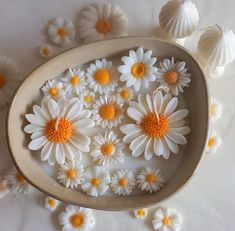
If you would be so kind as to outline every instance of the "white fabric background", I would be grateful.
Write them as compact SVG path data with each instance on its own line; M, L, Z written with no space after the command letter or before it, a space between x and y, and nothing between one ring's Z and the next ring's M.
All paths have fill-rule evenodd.
M235 111L234 99L235 95L234 89L235 81L234 74L235 62L227 68L222 79L208 80L211 95L217 97L223 105L223 117L214 126L221 133L223 140L223 145L216 154L212 155L205 154L197 172L190 183L179 193L173 198L161 205L176 208L181 214L184 221L181 231L215 230L220 231L235 230L234 216L235 212L235 153L234 149L235 119L234 115ZM156 35L156 28L158 24L158 16L160 8L166 1L160 0L114 0L110 1L72 0L0 0L0 55L6 55L18 62L24 77L32 70L44 61L38 54L38 47L46 42L45 29L49 19L56 17L68 17L76 21L78 15L83 6L97 2L112 2L120 6L129 17L129 35ZM0 201L0 231L50 231L61 230L57 220L57 212L51 214L43 208L43 201L44 195L36 191L30 196L10 196ZM94 211L97 221L96 231L125 231L134 230L143 231L152 230L151 219L155 208L151 208L147 220L135 220L130 212L114 212ZM235 29L234 0L195 0L200 14L200 28L216 23ZM4 120L6 111L1 109L0 114L0 170L1 176L12 164L7 151L4 135L5 124ZM199 31L187 40L186 45L191 51L195 52L199 34ZM64 49L53 47L55 54ZM77 41L72 46L78 45Z

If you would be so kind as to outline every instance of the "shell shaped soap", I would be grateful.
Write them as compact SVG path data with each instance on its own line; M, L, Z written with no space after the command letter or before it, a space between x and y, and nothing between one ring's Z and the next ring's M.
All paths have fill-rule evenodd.
M204 65L219 66L224 66L228 64L234 60L235 58L235 35L232 30L226 29L222 29L221 27L217 26L212 26L205 30L204 32L201 36L198 45L198 55L199 59L203 62Z
M177 38L182 38L186 37L190 35L194 32L198 25L199 20L199 16L198 11L195 5L195 4L188 0L169 0L162 8L159 17L160 27L161 25L162 30L172 37Z

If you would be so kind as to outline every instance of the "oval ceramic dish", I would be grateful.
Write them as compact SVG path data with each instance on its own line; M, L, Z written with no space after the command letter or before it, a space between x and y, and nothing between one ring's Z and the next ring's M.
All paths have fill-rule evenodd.
M96 209L111 210L127 210L141 207L145 207L159 203L176 193L191 177L194 173L198 165L204 150L207 138L208 126L208 95L206 83L203 72L195 59L183 48L174 44L153 38L143 37L129 37L125 38L119 38L105 41L101 41L78 47L61 54L42 65L34 71L26 78L17 91L13 100L9 111L7 124L8 142L11 155L17 168L26 179L35 187L39 190L51 196L67 203ZM93 60L105 57L120 57L128 52L128 49L140 47L152 50L154 55L159 59L173 56L178 60L182 60L186 62L189 71L192 75L192 81L189 88L185 89L184 97L186 105L190 112L189 117L189 125L191 129L191 133L188 137L188 143L185 148L181 162L171 178L167 182L160 192L149 194L145 194L121 197L119 196L102 196L95 198L78 191L69 189L64 187L58 183L44 171L40 163L33 157L33 153L27 148L28 140L27 136L23 131L26 121L24 116L29 110L33 103L35 103L40 95L40 88L48 79L53 79L68 68L89 62Z

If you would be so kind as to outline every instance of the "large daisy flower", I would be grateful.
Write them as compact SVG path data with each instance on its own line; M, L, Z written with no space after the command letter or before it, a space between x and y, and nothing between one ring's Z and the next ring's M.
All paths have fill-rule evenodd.
M63 84L60 82L55 81L57 80L48 80L45 84L41 89L46 97L53 98L57 100L61 97L65 97L65 91L63 89Z
M172 57L170 61L170 59L164 59L163 62L160 62L160 67L161 67L158 71L156 77L156 81L160 83L160 85L168 87L170 92L174 95L176 96L180 93L178 92L183 92L183 87L188 87L190 82L191 82L191 74L187 73L187 69L185 67L186 63L184 62L176 62L174 61L174 57Z
M8 183L7 185L7 180L5 180L0 177L0 199L4 198L9 192Z
M114 91L114 89L117 85L117 73L115 69L112 65L112 62L105 59L101 59L103 60L96 60L95 64L90 64L90 66L87 70L87 74L86 74L88 78L87 81L89 85L89 89L90 87L94 92L98 92L100 94L106 94L110 92L108 91Z
M217 99L213 98L211 99L210 110L210 116L212 121L216 121L217 120L221 117L222 113L222 105Z
M92 105L95 99L95 93L92 92L87 90L84 90L80 95L79 97L80 99L83 103L86 108L91 108Z
M17 87L20 82L18 68L15 62L10 59L6 57L2 56L1 58L0 56L0 107L4 106L9 102Z
M152 97L149 95L143 96L139 94L138 102L130 102L130 106L127 110L128 116L136 122L136 124L127 124L120 127L121 131L126 135L123 139L123 143L130 143L129 147L132 152L132 156L137 157L143 153L146 160L151 159L153 155L162 156L166 159L170 157L170 152L177 153L179 152L179 145L184 145L188 142L184 136L190 132L189 127L185 126L185 122L184 118L188 115L189 111L187 109L183 109L176 111L175 110L178 104L178 98L172 98L170 94L163 96L161 92L157 91Z
M89 152L90 138L86 135L84 133L87 129L94 126L95 124L93 120L89 119L91 112L87 110L83 110L82 104L77 97L65 101L59 100L57 103L54 99L44 100L42 101L41 106L34 105L33 110L34 114L26 114L26 119L31 123L24 128L24 132L32 134L31 141L28 146L30 150L38 150L42 148L41 153L42 162L48 160L49 165L53 165L57 162L59 164L63 164L66 157L71 160L75 158L80 160L81 156L81 152Z
M47 196L44 200L44 205L47 210L51 211L55 211L55 210L58 206L60 203L59 201L51 197Z
M211 130L209 134L209 137L207 142L206 151L208 153L215 153L218 149L220 146L222 142L222 137L221 139L220 135L218 135L216 131L212 130Z
M108 127L110 128L115 127L119 124L121 123L121 119L124 117L123 114L122 104L118 101L120 100L114 96L110 96L104 95L106 96L101 96L99 100L96 100L94 105L93 106L93 118L96 122L97 125L101 125L102 127L103 128Z
M64 46L69 44L74 40L75 36L75 31L73 22L69 19L59 18L55 18L57 19L52 20L48 28L48 35L51 42L57 45L59 45Z
M65 210L65 212L61 212L58 217L59 221L59 222L63 227L62 226L62 231L89 231L94 228L95 223L95 219L90 209L84 208L79 207L71 205L68 205Z
M81 17L79 21L79 34L81 39L85 42L89 42L97 40L102 40L108 38L118 37L122 36L127 35L127 21L128 21L126 16L119 7L109 4L97 4L88 7L82 11Z
M132 86L134 87L135 91L139 91L141 87L146 88L150 87L149 86L149 82L155 81L155 73L157 72L157 68L153 66L157 60L155 57L151 57L152 55L152 51L150 50L146 52L144 52L143 48L139 47L137 51L131 50L129 52L129 56L125 56L121 58L121 59L124 64L118 67L118 70L121 74L120 79L122 82L126 82L126 87L129 87L128 88Z
M64 84L65 89L68 94L74 93L78 95L84 90L86 84L84 72L81 69L77 68L79 69L74 68L70 68L67 72L65 76L61 80Z
M116 136L113 131L109 131L111 132L106 132L104 136L100 134L94 137L94 143L95 147L93 151L92 149L91 156L93 157L93 161L98 161L98 165L99 164L106 166L109 166L110 164L114 164L118 162L123 162L124 158L123 149L126 146L117 138L117 134Z

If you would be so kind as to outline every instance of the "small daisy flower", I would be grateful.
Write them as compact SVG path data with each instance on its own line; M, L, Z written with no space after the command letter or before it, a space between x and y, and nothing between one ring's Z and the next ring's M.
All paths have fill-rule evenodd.
M121 74L120 79L122 82L126 82L126 87L128 88L132 86L134 87L135 91L139 91L141 87L146 88L150 87L149 86L149 82L151 82L155 81L155 73L157 72L157 68L153 66L156 62L158 58L152 57L152 51L150 50L146 52L144 52L143 48L139 47L137 51L131 50L129 52L129 56L125 56L121 58L121 59L124 64L118 67L118 70Z
M93 104L93 108L94 108L92 112L93 114L93 118L96 122L97 125L101 125L102 128L108 127L109 128L115 127L119 124L121 123L121 119L125 116L123 116L123 111L122 106L123 106L118 99L114 96L110 96L104 95L106 96L101 96L99 100L96 100L94 106Z
M154 214L153 218L154 218L152 222L154 230L159 231L179 231L182 223L181 217L179 215L174 209L169 208L165 208L159 207Z
M23 176L15 170L10 170L12 171L8 172L4 179L7 181L8 187L13 193L22 193L27 194L31 193L32 189L31 185L27 182Z
M119 162L120 163L124 161L124 157L123 150L125 146L118 138L117 140L117 135L115 135L113 131L109 131L111 132L106 132L104 136L100 134L94 137L94 143L95 147L93 151L92 149L91 156L93 157L93 161L98 161L98 164L105 166L109 166L111 164L115 164Z
M147 167L144 169L142 169L137 177L137 183L139 188L143 191L149 191L150 193L158 191L164 185L165 181L162 175L161 174L159 169L151 168L152 167Z
M83 103L84 104L86 108L91 108L93 101L94 103L95 97L95 93L91 92L87 90L85 90L80 94L80 98Z
M9 192L9 190L8 185L6 180L3 180L0 176L0 199L3 199Z
M9 103L17 87L20 82L18 68L15 62L8 58L4 56L0 57L0 108L4 106L8 103Z
M135 186L135 178L132 172L133 171L122 169L120 170L118 170L111 178L111 187L115 194L120 195L129 195L132 191Z
M86 85L84 72L82 70L78 68L79 69L74 68L70 68L67 72L66 76L61 79L61 80L64 84L65 89L68 94L74 93L78 95L82 92Z
M77 161L72 160L72 161L67 162L60 166L60 168L58 174L58 178L60 182L68 188L69 187L73 188L79 186L77 185L82 183L83 177L82 177L84 170L83 166Z
M42 45L40 48L40 53L41 57L45 58L49 58L51 55L51 50L50 46L46 45Z
M75 35L75 31L73 22L69 19L59 18L55 18L57 19L52 20L48 28L48 34L50 41L56 45L59 45L64 46L70 44L74 39Z
M222 141L221 137L214 131L212 131L214 130L210 131L209 137L207 143L206 152L209 153L215 153L219 147L221 145Z
M182 93L183 93L183 89L184 87L188 87L190 82L191 82L191 74L187 73L187 69L185 67L186 63L184 62L176 62L174 61L174 57L172 57L170 61L170 59L164 59L163 62L160 62L160 67L161 67L158 71L156 75L156 81L160 83L161 86L167 86L169 89L170 93L171 93L176 96L181 92Z
M79 207L71 205L68 205L65 210L65 211L60 213L58 217L59 222L63 227L62 226L62 231L88 231L92 230L95 224L95 219L90 209L84 208Z
M46 97L53 98L56 100L57 100L61 97L65 97L65 91L63 89L63 84L60 82L55 81L57 80L48 80L41 89Z
M31 134L31 141L27 147L31 150L41 150L41 161L48 161L49 165L54 165L56 162L61 165L65 162L66 158L69 160L75 159L80 160L82 156L82 152L89 152L90 138L85 134L87 130L95 125L94 121L89 118L92 113L88 110L83 110L83 106L78 98L72 98L65 101L61 100L57 102L53 98L42 101L41 106L35 105L33 107L33 114L26 114L26 119L30 122L24 129L25 132Z
M133 93L132 89L124 87L120 87L116 90L118 90L118 96L121 102L129 102L133 97Z
M51 197L47 196L44 201L44 205L47 210L51 211L55 211L55 210L58 206L60 202L57 200Z
M210 108L210 112L211 120L214 121L218 120L221 117L222 113L222 105L217 99L213 98L211 100Z
M89 42L97 40L102 40L108 38L118 37L127 35L127 22L128 20L126 16L119 7L109 4L97 4L90 6L83 10L79 22L79 34L81 38L84 42Z
M117 74L118 74L113 66L111 61L107 61L106 59L101 59L103 60L96 60L95 64L90 64L90 66L87 70L87 74L86 74L88 78L87 81L89 85L89 89L90 87L94 92L98 92L100 94L107 94L111 91L114 91L114 89L117 85Z
M140 208L138 209L133 211L135 218L143 219L147 216L148 212L146 208Z
M84 178L84 180L81 186L83 191L85 191L88 195L93 196L103 195L109 188L108 184L110 183L110 176L108 172L102 167L98 166L95 166L86 170L83 176Z

